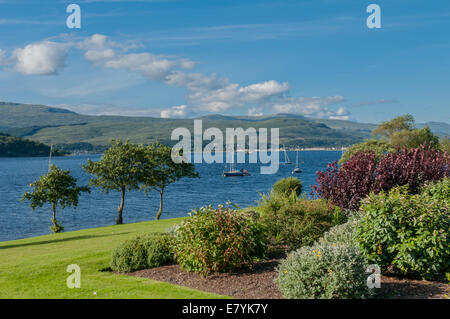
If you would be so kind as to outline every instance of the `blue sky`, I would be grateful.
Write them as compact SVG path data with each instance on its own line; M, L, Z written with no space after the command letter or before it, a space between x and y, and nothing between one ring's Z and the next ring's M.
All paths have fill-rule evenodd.
M418 122L435 121L450 122L450 2L409 0L369 1L354 0L256 1L214 0L106 1L95 0L75 1L0 1L0 100L24 103L44 104L67 108L84 114L109 114L166 117L189 117L211 113L253 115L285 112L314 117L349 119L361 122L379 122L410 112ZM68 3L77 3L81 8L82 29L68 29L66 25ZM367 5L375 3L381 7L382 29L370 29L366 27Z

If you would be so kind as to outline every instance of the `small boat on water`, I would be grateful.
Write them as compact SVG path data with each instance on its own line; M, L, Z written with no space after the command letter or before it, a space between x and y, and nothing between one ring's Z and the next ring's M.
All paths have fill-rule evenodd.
M292 174L295 174L302 173L302 171L299 166L298 155L298 151L297 149L296 158L296 166L292 172Z
M242 169L238 170L235 167L234 163L230 163L230 170L228 171L224 171L223 174L224 177L244 176L246 176L250 175L247 170Z
M285 147L283 144L284 157L284 161L282 161L278 164L285 165L287 165L292 164L292 163L289 158Z

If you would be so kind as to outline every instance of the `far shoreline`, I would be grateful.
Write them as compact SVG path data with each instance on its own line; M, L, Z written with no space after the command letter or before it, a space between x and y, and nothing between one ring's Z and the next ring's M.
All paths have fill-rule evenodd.
M288 151L337 151L335 152L341 151L345 151L348 149L346 148L324 148L319 147L315 148L309 148L289 149L285 150ZM75 153L71 153L62 155L54 155L53 153L52 157L64 158L64 157L87 156L99 156L103 155L103 153L94 152L96 153L81 152L73 152ZM13 158L48 158L48 156L40 155L36 156L0 156L0 159ZM246 150L236 150L233 152L237 153L244 152L249 152ZM280 152L284 151L283 149L279 149L274 152ZM217 151L217 153L228 153L225 151ZM267 151L265 150L257 150L254 152ZM200 152L193 152L193 151L190 153L195 154Z

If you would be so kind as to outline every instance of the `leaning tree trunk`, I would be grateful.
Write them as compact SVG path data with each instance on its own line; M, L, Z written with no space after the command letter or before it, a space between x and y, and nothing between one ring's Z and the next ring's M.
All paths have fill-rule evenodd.
M116 224L122 224L123 222L122 214L123 212L125 197L125 189L126 188L122 187L121 192L121 200L120 204L118 208L118 216L116 220Z
M162 213L163 209L163 195L164 189L161 189L160 192L160 206L159 211L158 211L156 216L156 220L160 220L159 219Z
M52 218L51 220L55 230L57 228L56 215L56 206L54 203L52 206Z
M52 220L52 225L51 229L53 233L58 233L62 231L63 231L64 228L60 225L57 223L56 216L56 209L57 205L55 202L52 206L52 217L51 222Z

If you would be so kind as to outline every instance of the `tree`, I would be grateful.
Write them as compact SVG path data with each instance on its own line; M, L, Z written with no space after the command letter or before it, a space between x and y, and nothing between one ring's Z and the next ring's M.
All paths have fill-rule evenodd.
M431 132L428 126L422 129L415 128L414 123L414 119L412 115L407 114L407 115L400 116L395 118L390 121L381 123L379 126L372 131L372 135L381 137L383 141L385 141L395 148L399 147L413 148L417 148L423 145L433 148L439 148L439 138Z
M429 127L427 126L422 129L415 128L414 123L414 118L409 114L397 117L387 122L383 122L376 128L372 131L372 135L380 139L370 139L358 144L352 145L342 156L339 163L343 164L356 154L363 152L374 152L378 161L385 154L394 152L397 148L405 148L410 149L417 148L424 146L435 149L440 149L441 147L438 136L432 133Z
M125 200L125 195L126 191L134 190L139 188L139 176L142 171L143 146L139 145L135 145L128 142L124 143L120 141L112 140L110 149L106 150L99 162L94 162L90 160L83 167L88 173L96 176L96 178L90 178L89 185L98 187L107 194L112 190L121 192L121 200L118 209L118 215L116 220L116 224L123 224L123 211Z
M49 171L46 175L40 177L35 183L30 185L35 188L33 192L25 192L22 196L21 201L27 200L31 201L30 205L33 210L37 207L41 207L46 203L50 203L52 206L52 225L51 230L55 233L61 232L64 228L56 221L56 210L58 205L64 209L66 207L77 207L79 196L81 192L90 192L89 187L84 186L79 188L76 184L77 180L70 175L70 170L64 171L52 164Z
M440 141L440 145L442 150L448 153L450 153L450 138L447 136L443 138Z
M385 154L396 150L391 144L387 142L382 140L370 139L358 144L354 144L347 149L342 156L338 164L343 164L355 155L355 154L365 152L371 152L375 153L376 159L378 160Z
M152 188L158 191L160 195L160 206L155 219L158 221L163 211L163 198L164 192L167 186L185 177L192 178L198 178L199 176L195 169L194 165L185 161L181 163L174 163L171 157L172 149L158 142L150 145L145 148L145 164L142 168L141 175L142 186L141 189L148 193ZM180 152L179 156L182 156L181 150Z
M409 114L405 114L407 115L400 116L386 122L382 122L379 126L372 131L373 136L380 136L389 138L396 132L405 130L409 131L414 128L414 117Z
M415 129L410 132L406 147L410 149L413 148L419 148L420 146L425 145L432 148L437 149L440 147L439 141L439 137L431 132L429 126L426 126L422 129Z

